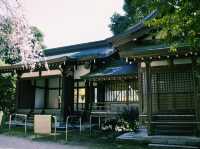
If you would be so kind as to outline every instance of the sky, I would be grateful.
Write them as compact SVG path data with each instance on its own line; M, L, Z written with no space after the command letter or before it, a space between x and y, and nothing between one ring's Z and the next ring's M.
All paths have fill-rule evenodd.
M51 48L70 45L99 40L102 40L108 37L113 36L108 26L110 23L110 18L113 14L115 12L122 14L124 13L122 9L124 0L24 0L25 12L27 19L30 24L39 28L43 32L44 36L44 42L47 47Z

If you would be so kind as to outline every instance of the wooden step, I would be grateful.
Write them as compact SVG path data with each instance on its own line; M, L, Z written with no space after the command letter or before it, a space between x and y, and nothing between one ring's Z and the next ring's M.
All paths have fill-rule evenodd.
M188 124L179 124L173 123L175 124L152 124L151 128L152 127L154 131L155 136L156 135L180 135L193 136L195 132L196 125Z
M164 121L162 122L169 121L181 121L179 122L186 121L195 121L195 115L191 115L189 114L187 115L153 115L152 117L152 121Z
M164 135L177 136L177 135L184 136L194 136L195 132L194 134L194 131L186 130L183 131L179 130L164 130L159 129L155 130L153 134L156 135Z

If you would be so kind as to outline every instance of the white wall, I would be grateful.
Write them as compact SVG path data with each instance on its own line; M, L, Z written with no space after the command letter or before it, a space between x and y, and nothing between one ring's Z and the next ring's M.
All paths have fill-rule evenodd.
M37 109L42 108L44 107L44 89L42 89L36 88L35 93L35 108L39 108Z
M81 65L77 66L77 69L75 69L74 76L75 79L80 79L80 75L81 76L88 74L90 72L90 68L85 68L85 65Z

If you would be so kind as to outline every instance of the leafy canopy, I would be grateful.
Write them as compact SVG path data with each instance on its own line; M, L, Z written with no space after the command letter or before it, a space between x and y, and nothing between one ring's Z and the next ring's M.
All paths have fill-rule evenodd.
M176 41L182 42L189 43L194 47L196 48L200 46L200 39L199 41L200 29L199 23L200 21L200 1L198 0L158 0L153 3L154 7L158 8L159 13L157 18L154 19L149 22L148 21L148 25L153 27L160 28L164 36L162 37L168 42L174 44L176 44L175 40Z
M30 66L33 70L35 67L37 62L44 60L44 56L43 54L41 45L35 40L35 36L32 32L31 28L27 20L26 16L24 12L25 4L23 0L0 0L0 23L3 24L5 19L9 20L9 26L10 24L12 30L11 31L7 37L6 35L7 40L6 40L8 48L5 48L8 50L8 54L12 54L12 58L14 56L20 57L20 61L27 66Z
M121 14L115 13L111 18L111 24L109 26L111 30L115 35L121 33L129 27L134 24L138 22L146 16L151 11L148 8L150 1L146 0L124 0L124 4L123 9L125 13L124 15L119 15Z
M10 37L14 31L14 29L12 25L12 21L9 18L1 17L0 26L0 58L4 63L8 64L12 64L20 62L22 58L20 54L20 49L9 45L11 44ZM46 48L45 47L44 43L43 45L43 41L44 37L43 34L37 27L33 26L31 26L30 28L32 35L33 33L33 38L31 39L32 45L33 46L35 46L39 44L42 49Z
M152 11L156 9L158 12L157 17L145 23L150 27L152 27L162 34L162 38L167 42L176 45L176 41L181 42L189 43L195 47L199 47L200 43L200 24L199 26L200 18L200 0L125 0L124 7L125 15L115 14L111 17L111 21L110 28L113 33L116 34L120 33L127 29L127 28L141 20L142 18Z

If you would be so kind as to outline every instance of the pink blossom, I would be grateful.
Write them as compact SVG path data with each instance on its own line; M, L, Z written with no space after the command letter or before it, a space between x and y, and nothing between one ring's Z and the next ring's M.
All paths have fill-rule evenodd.
M34 37L32 33L29 25L24 14L23 5L23 0L0 0L0 16L3 16L3 18L8 18L11 20L11 24L13 31L8 37L9 41L9 48L14 55L20 54L21 59L21 63L28 67L29 66L34 69L36 63L40 61L45 61L43 53L40 45L36 40L36 43L32 42L34 39ZM47 63L45 66L48 67ZM0 20L1 22L1 17Z

